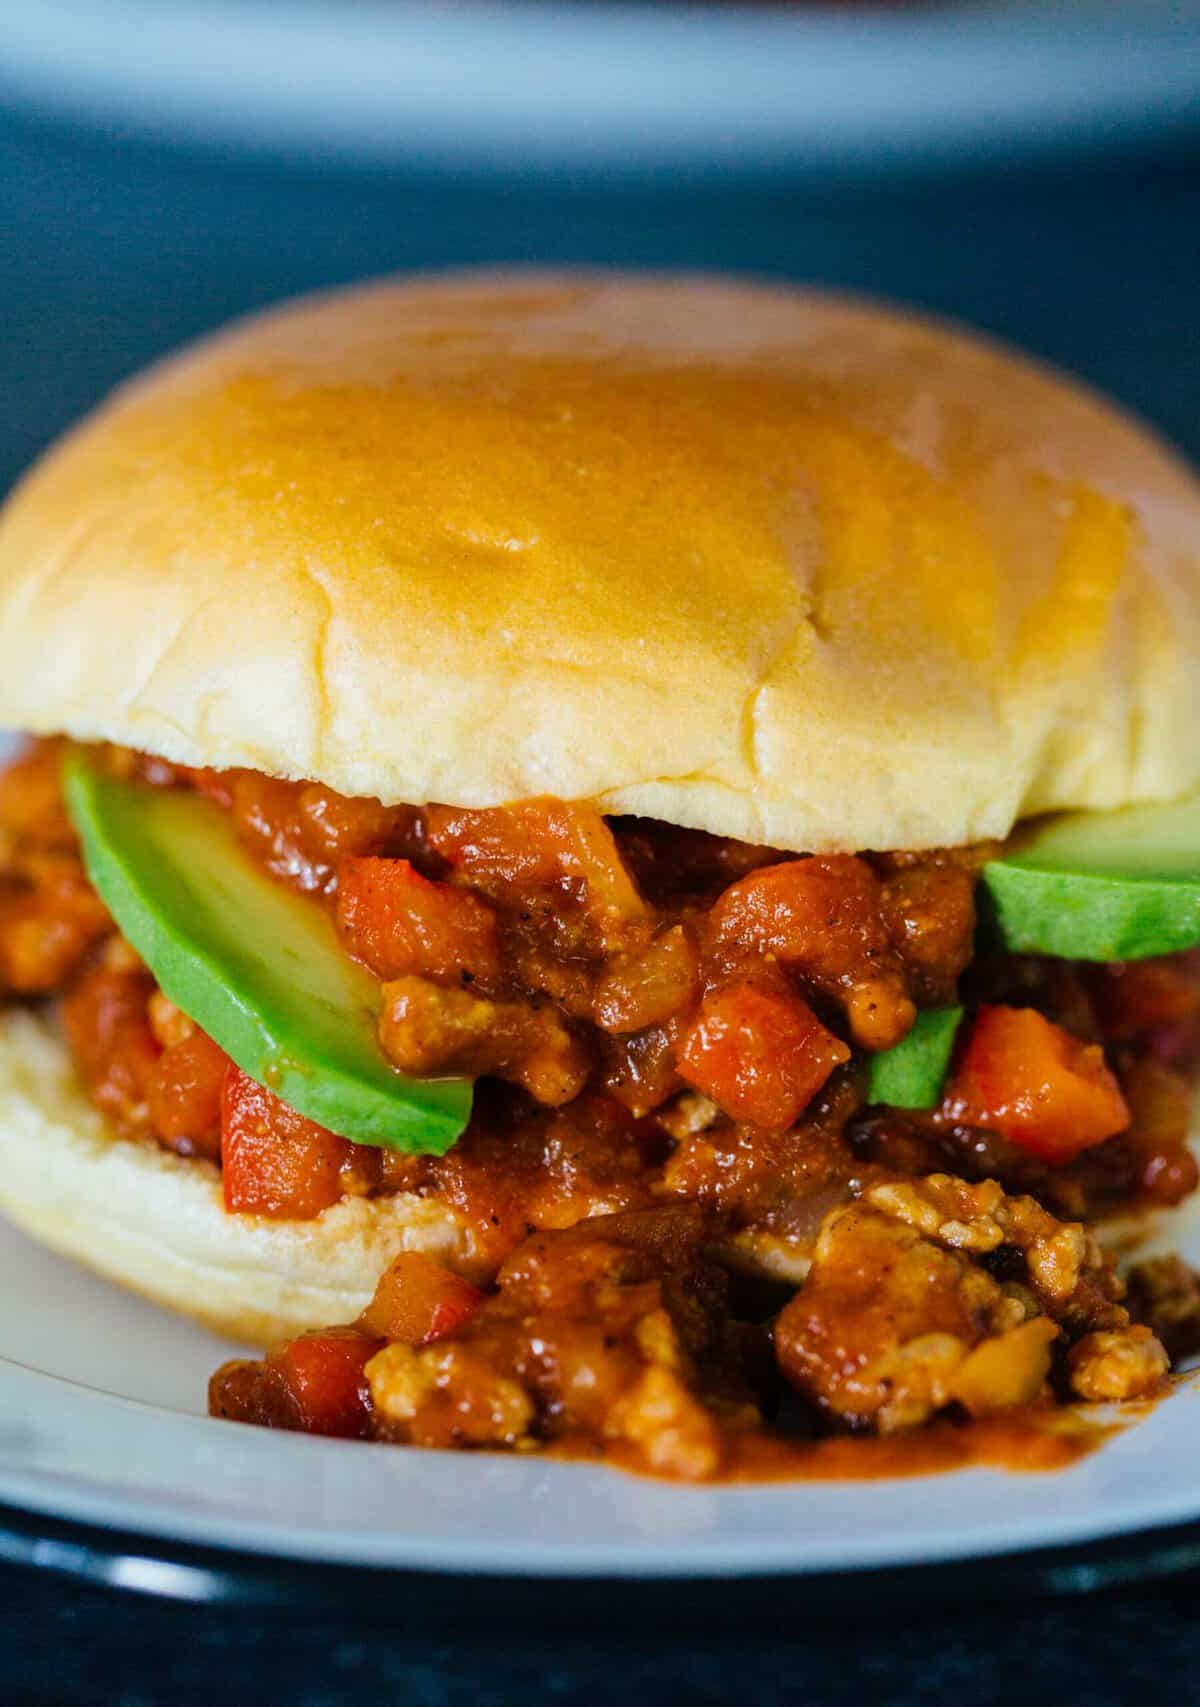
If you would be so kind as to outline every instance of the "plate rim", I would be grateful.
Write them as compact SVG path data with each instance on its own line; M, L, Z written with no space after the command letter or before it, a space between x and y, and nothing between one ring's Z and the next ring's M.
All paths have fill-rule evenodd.
M778 1627L778 1592L800 1590L804 1615L859 1617L860 1599L847 1608L846 1587L870 1585L875 1606L899 1603L953 1605L977 1601L982 1589L991 1599L1026 1600L1036 1595L1079 1596L1200 1572L1200 1521L1164 1526L1060 1548L1014 1549L964 1560L863 1570L714 1577L514 1576L455 1571L422 1571L289 1559L234 1547L177 1542L131 1530L94 1525L0 1502L0 1567L46 1573L111 1590L192 1605L253 1607L256 1611L351 1610L361 1616L428 1629L445 1623L512 1626L515 1620L536 1620L540 1629L557 1625L556 1600L572 1626L616 1623L624 1612L670 1626L710 1624L713 1618ZM469 1615L464 1617L463 1584L469 1584ZM773 1597L764 1603L763 1581L772 1583Z
M283 11L270 0L182 0L165 13L155 0L41 0L38 6L0 10L0 97L22 107L157 141L242 149L296 161L466 171L492 179L585 177L783 170L805 177L1055 157L1145 143L1200 124L1200 9L1195 0L1129 0L1116 7L1061 0L995 5L960 0L951 17L937 5L848 17L823 6L799 15L753 3L729 8L670 0L666 3L461 0L452 9L296 0Z
M1080 1511L1047 1533L1044 1509L1025 1498L1004 1521L976 1519L923 1547L885 1525L880 1535L822 1547L778 1531L733 1542L727 1533L685 1543L674 1537L657 1549L643 1538L560 1538L382 1532L292 1522L265 1526L261 1518L190 1508L145 1461L151 1492L112 1482L7 1462L0 1427L0 1504L99 1530L122 1530L157 1544L220 1549L316 1567L491 1576L507 1580L718 1581L773 1577L857 1576L880 1571L961 1566L995 1558L1108 1544L1188 1523L1200 1530L1200 1484L1192 1489L1191 1510L1177 1487ZM669 1487L672 1502L712 1501L753 1511L755 1499L770 1491L863 1486L898 1489L897 1500L933 1481L996 1475L1015 1489L1070 1475L1079 1468L1031 1473L978 1469L872 1483L775 1482L721 1487L663 1484L597 1465L441 1452L402 1454L387 1445L283 1435L127 1398L0 1357L0 1420L19 1434L30 1405L64 1406L81 1429L137 1418L160 1434L157 1445L188 1464L196 1435L211 1448L216 1430L237 1431L239 1453L261 1471L286 1465L289 1476L365 1463L367 1453L408 1473L423 1459L460 1478L466 1462L514 1483L531 1471L556 1494L569 1489L572 1479L620 1477L626 1486ZM1149 1415L1187 1400L1200 1403L1200 1384L1188 1378ZM1148 1417L1133 1422L1080 1463L1085 1465L1136 1436ZM146 1440L129 1443L135 1458Z

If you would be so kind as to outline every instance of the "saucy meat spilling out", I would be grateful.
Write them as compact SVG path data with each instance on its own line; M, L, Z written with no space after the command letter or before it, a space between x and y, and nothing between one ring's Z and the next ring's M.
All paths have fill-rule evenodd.
M1049 1465L1076 1450L1062 1401L1147 1397L1200 1338L1200 1285L1178 1258L1143 1265L1126 1290L1090 1228L1116 1211L1175 1204L1195 1189L1188 1076L1200 1055L1200 962L1195 954L1106 966L989 953L976 926L976 873L992 849L802 857L549 799L486 810L390 807L248 772L189 771L115 749L102 762L149 788L199 789L232 818L242 843L270 875L329 910L343 946L382 983L379 1047L405 1074L470 1076L480 1082L468 1132L441 1158L357 1145L301 1116L245 1074L158 988L89 885L59 789L60 746L40 742L0 777L0 982L11 999L60 1000L64 1033L83 1084L117 1133L220 1168L227 1212L293 1220L315 1217L344 1197L416 1193L453 1209L465 1231L465 1278L416 1253L396 1257L363 1316L218 1371L210 1397L216 1414L293 1429L418 1444L572 1453L690 1480L754 1474L876 1473L980 1457ZM962 1002L966 1011L940 1102L925 1112L868 1103L869 1058L905 1039L920 1011Z

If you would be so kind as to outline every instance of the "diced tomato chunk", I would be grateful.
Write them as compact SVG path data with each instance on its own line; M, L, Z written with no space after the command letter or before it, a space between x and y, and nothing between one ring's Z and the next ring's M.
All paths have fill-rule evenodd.
M92 949L112 930L111 919L74 855L67 853L44 853L24 858L20 878L10 885L7 878L0 888L0 983L13 993L25 996L38 996L62 989L79 973Z
M790 860L758 869L727 888L712 909L709 926L714 942L728 948L773 953L786 963L802 965L816 975L838 977L855 968L868 953L882 954L888 947L880 883L866 862L848 854Z
M978 1012L965 1051L946 1096L942 1112L954 1121L990 1129L1051 1164L1062 1164L1128 1127L1131 1113L1098 1045L1086 1045L1035 1010L983 1005Z
M205 782L198 785L231 809L238 834L258 860L278 878L305 893L329 893L339 866L346 858L385 854L405 855L419 838L419 812L410 806L385 807L377 799L340 796L322 784L290 782L251 771L226 772L221 793Z
M400 1252L381 1276L372 1301L359 1320L364 1331L385 1340L420 1346L454 1333L482 1303L484 1296L476 1287L432 1258L417 1252Z
M850 1051L845 1043L825 1028L802 998L787 990L765 990L746 983L710 993L702 1002L698 1017L685 1036L678 1057L678 1072L736 1118L775 1130L789 1127L837 1066L849 1059Z
M405 859L360 858L344 860L338 871L337 927L350 953L367 964L381 978L390 980L414 973L444 984L476 984L488 991L498 986L501 973L496 917L490 905L467 891L426 879Z
M602 941L610 950L649 931L649 912L626 867L608 823L595 808L551 799L535 799L504 807L478 811L432 807L426 818L430 845L475 887L498 899L511 902L529 889L554 888L582 891L583 909Z
M371 1412L370 1390L364 1372L366 1363L380 1348L380 1341L349 1329L334 1329L305 1334L272 1354L268 1362L281 1380L300 1429L311 1434L361 1439L368 1431Z
M844 1003L852 1037L862 1046L875 1051L892 1047L906 1035L916 1014L889 936L880 881L865 861L853 855L832 855L790 860L758 869L729 887L714 905L709 920L709 968L722 973L768 955L813 980Z
M222 1098L230 1059L203 1031L193 1027L179 1041L166 1048L157 1063L148 1087L148 1103L151 1122L157 1136L182 1153L206 1155L216 1159L220 1152Z
M312 1219L342 1196L341 1168L352 1158L354 1145L298 1113L231 1063L227 1073L222 1096L221 1127L222 1175L226 1210L283 1219Z
M147 1002L154 986L148 974L137 970L113 970L102 964L85 973L68 993L63 1005L63 1020L72 1054L94 1102L119 1131L145 1131L148 1118L148 1092L156 1074L161 1051L147 1018Z

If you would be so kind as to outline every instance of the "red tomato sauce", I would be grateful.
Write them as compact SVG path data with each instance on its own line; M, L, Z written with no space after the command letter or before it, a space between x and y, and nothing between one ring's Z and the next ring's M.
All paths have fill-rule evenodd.
M382 982L381 1051L407 1074L463 1074L479 1080L470 1129L443 1158L359 1146L301 1116L245 1075L157 987L90 889L58 790L59 746L41 742L0 777L0 986L10 999L58 1000L79 1077L116 1131L221 1168L226 1211L289 1220L315 1218L344 1197L413 1192L453 1209L465 1229L474 1286L421 1257L388 1274L364 1320L220 1373L212 1401L221 1414L313 1431L410 1442L607 1455L638 1469L685 1477L820 1473L859 1454L848 1437L871 1436L878 1463L925 1460L896 1441L916 1431L948 1453L1000 1454L1012 1417L1053 1415L1072 1397L1138 1397L1155 1390L1171 1357L1200 1342L1200 1290L1183 1267L1151 1266L1133 1282L1134 1317L1087 1227L1111 1211L1180 1202L1198 1183L1188 1139L1190 1074L1200 1054L1200 959L1194 955L1106 968L976 952L974 885L988 848L802 857L548 799L488 810L384 805L244 772L191 772L118 750L104 761L148 787L196 788L213 801L266 872L329 910L346 950ZM940 1106L911 1112L866 1103L869 1055L903 1040L920 1009L959 1002L967 1013ZM1039 1426L1035 1457L1069 1450Z
M480 1291L425 1256L396 1257L361 1319L340 1334L308 1334L259 1361L235 1360L213 1375L210 1411L228 1419L412 1446L529 1452L605 1461L635 1471L695 1482L915 1475L977 1463L1038 1471L1063 1467L1103 1438L1106 1431L1078 1410L1057 1405L1047 1348L1063 1333L1062 1323L1032 1315L1015 1336L1040 1343L1034 1357L1010 1338L979 1340L987 1367L979 1384L957 1387L958 1402L929 1404L906 1425L845 1430L820 1391L834 1364L813 1362L811 1382L788 1380L786 1335L794 1349L798 1331L772 1299L742 1290L708 1253L714 1222L693 1204L591 1219L563 1232L535 1235L510 1255L490 1292ZM1094 1275L1075 1289L1075 1304L1136 1348L1150 1330L1133 1327ZM878 1358L894 1399L907 1380L907 1403L929 1400L930 1355L915 1355L910 1337L906 1371ZM872 1300L833 1281L828 1315L860 1343ZM931 1304L944 1326L957 1306L977 1303L952 1264L922 1280L937 1293ZM871 1242L846 1229L842 1256L853 1264L871 1256ZM1166 1363L1159 1357L1138 1390L1136 1398L1160 1391ZM919 1312L930 1300L914 1291L909 1301ZM987 1384L1007 1403L990 1405Z

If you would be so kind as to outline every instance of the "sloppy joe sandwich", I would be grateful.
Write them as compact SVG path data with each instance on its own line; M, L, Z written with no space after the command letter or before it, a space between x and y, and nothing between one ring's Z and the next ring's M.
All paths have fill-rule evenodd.
M30 737L0 783L0 1206L51 1247L268 1353L213 1377L213 1411L245 1421L403 1443L585 1454L688 1479L798 1466L821 1442L1032 1438L1079 1401L1147 1397L1200 1337L1200 1285L1177 1256L1116 1272L1104 1227L1172 1209L1195 1191L1188 1081L1200 1049L1200 487L1163 444L1080 388L975 337L877 306L720 280L588 274L421 277L304 300L237 325L125 386L31 472L0 515L0 723Z

